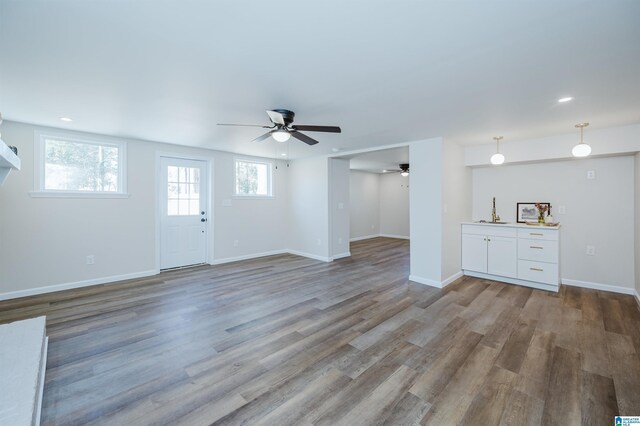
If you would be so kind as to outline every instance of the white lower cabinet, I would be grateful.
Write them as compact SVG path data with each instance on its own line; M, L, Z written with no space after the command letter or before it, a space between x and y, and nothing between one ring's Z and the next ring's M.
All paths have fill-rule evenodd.
M527 225L513 224L500 225L482 224L462 224L462 267L464 274L554 291L558 291L559 283L559 228L543 229L534 228Z

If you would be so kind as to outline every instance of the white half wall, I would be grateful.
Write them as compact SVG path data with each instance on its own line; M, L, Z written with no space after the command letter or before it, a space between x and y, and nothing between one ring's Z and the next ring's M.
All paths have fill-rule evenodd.
M551 202L553 217L561 222L561 277L567 280L634 289L635 280L634 269L634 237L635 233L634 204L634 156L598 158L482 168L473 169L473 220L490 219L492 197L496 197L497 212L504 221L516 222L516 202ZM592 256L586 255L586 245L594 246L596 255ZM595 170L595 179L587 179L587 173ZM561 207L565 208L566 214L560 213Z
M289 239L288 247L292 252L327 261L331 260L330 252L329 211L329 178L328 174L329 168L328 157L315 157L292 161L289 168L289 199L290 207L287 224Z
M380 234L379 204L379 175L374 173L351 170L349 183L350 191L350 239L355 239L372 236L376 236Z
M2 128L4 140L18 147L23 170L11 174L0 191L0 294L27 294L37 288L39 292L62 285L80 286L157 273L156 253L156 157L158 152L203 158L212 162L214 184L213 189L213 230L210 234L212 250L209 254L211 264L217 260L285 250L288 225L286 218L288 210L287 168L280 165L274 175L274 189L276 197L272 199L236 199L231 197L233 186L233 154L203 149L120 138L110 139L127 141L128 184L129 198L116 199L68 198L32 198L28 193L34 189L34 134L35 130L75 133L5 121ZM95 265L86 265L85 260L88 254L95 255ZM231 200L231 206L222 207L222 199ZM75 132L86 137L93 135ZM102 139L107 137L94 135Z
M349 241L350 239L350 178L349 159L329 158L330 202L330 213L331 257L344 257L350 255Z
M390 235L409 238L410 225L409 202L410 176L404 177L399 173L379 174L379 231L381 235Z

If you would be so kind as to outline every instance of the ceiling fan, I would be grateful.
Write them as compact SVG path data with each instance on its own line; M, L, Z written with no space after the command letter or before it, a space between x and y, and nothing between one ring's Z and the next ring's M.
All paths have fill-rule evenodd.
M402 176L405 177L409 175L409 163L401 163L403 164L399 164L399 170L386 170L387 173L401 173Z
M286 142L291 136L309 145L316 145L318 141L300 132L303 131L337 133L341 133L341 128L337 126L297 125L292 124L294 120L295 112L284 109L266 110L272 123L272 126L256 125L232 124L226 124L218 123L218 125L229 126L242 126L259 127L269 129L273 129L255 139L251 142L259 142L264 140L271 136L278 142Z

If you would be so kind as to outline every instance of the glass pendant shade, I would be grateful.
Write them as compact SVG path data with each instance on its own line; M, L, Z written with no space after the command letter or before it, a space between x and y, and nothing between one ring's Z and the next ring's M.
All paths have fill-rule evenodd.
M497 154L492 155L490 159L491 163L495 165L499 165L504 163L505 159L504 155L499 153L495 153Z
M572 150L572 155L575 157L585 157L589 156L591 152L591 148L588 144L582 143L575 145Z
M290 133L285 130L278 130L272 134L273 139L274 139L278 142L284 142L288 141L290 137Z
M409 172L401 172L401 176L406 177L409 175Z

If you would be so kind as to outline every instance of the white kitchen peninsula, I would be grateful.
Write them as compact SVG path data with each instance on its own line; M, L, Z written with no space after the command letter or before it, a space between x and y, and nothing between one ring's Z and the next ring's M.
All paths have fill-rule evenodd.
M462 270L465 275L504 282L557 292L559 288L560 278L559 262L560 226L534 226L517 223L495 224L491 223L467 222L461 224Z

